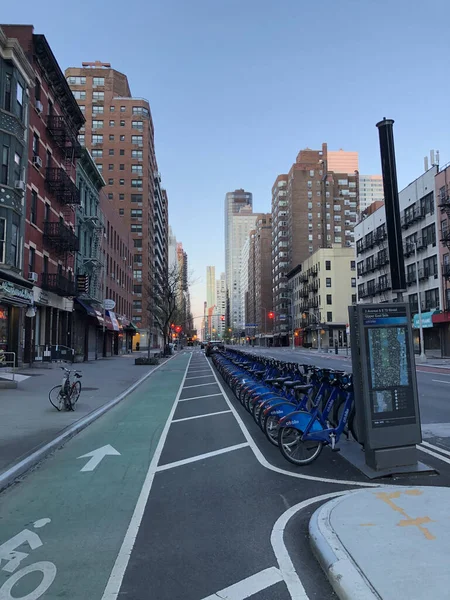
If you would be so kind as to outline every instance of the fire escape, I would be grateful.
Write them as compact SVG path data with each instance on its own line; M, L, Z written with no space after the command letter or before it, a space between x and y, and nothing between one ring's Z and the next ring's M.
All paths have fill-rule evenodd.
M91 242L88 248L84 248L84 252L81 257L81 264L82 270L89 278L89 289L88 296L93 300L102 301L102 283L101 279L102 267L102 261L101 256L103 233L104 228L99 216L94 215L88 216L84 214L81 218L81 222L84 231L88 231L91 236Z
M447 223L446 227L441 229L441 241L450 251L450 229L448 225L448 221L450 221L450 195L446 189L441 191L439 201L439 205L441 212L446 214L447 218ZM448 283L450 280L450 263L445 261L442 265L442 275L446 283L444 287L446 310L450 310L450 307L447 299L448 297Z

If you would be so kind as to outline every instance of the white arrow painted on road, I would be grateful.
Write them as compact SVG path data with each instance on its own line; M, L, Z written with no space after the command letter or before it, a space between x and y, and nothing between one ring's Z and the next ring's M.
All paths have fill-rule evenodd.
M92 457L80 471L82 472L93 471L97 467L104 457L109 455L114 456L120 456L120 453L109 444L104 446L79 457L77 459Z

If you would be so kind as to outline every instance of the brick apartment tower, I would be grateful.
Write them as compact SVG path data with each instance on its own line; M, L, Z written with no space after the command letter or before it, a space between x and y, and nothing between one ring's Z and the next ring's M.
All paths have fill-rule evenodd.
M70 67L65 72L68 83L86 119L85 130L80 133L79 141L89 149L106 183L105 193L131 233L133 241L133 284L134 298L132 319L140 334L140 347L145 347L149 341L151 346L161 345L161 337L154 325L151 313L151 291L156 277L164 278L167 272L168 258L168 209L167 194L162 188L154 147L154 131L149 102L145 99L132 97L127 76L111 68L110 64L96 61L92 63L82 63L82 68Z
M27 179L24 255L25 273L28 279L33 282L33 298L36 311L35 318L26 318L24 361L29 362L43 359L42 350L44 344L67 346L71 347L73 298L75 294L75 255L79 248L79 241L75 231L75 206L80 203L80 195L76 183L76 162L79 155L78 132L83 125L84 119L45 36L34 33L32 25L6 25L1 27L8 37L17 39L30 63L35 75L35 87L30 92L28 168Z
M354 243L353 229L357 219L359 174L358 169L358 156L357 152L329 151L325 142L320 150L305 149L300 151L288 174L278 176L272 188L272 256L274 331L278 338L278 344L286 344L288 340L290 307L290 294L286 277L288 272L306 259L319 248L329 247L336 243L350 248Z

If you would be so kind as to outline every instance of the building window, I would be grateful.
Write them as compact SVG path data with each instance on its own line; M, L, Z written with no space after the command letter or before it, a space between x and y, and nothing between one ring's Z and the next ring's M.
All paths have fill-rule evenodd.
M109 126L112 127L116 126L115 125L115 121L114 120L110 120L109 122Z
M79 135L78 136L78 141L81 146L85 146L85 135L81 134Z
M143 141L143 136L141 135L133 135L132 134L131 139L132 144L142 145Z
M131 209L131 213L130 213L132 218L142 217L143 212L142 209Z
M124 149L120 149L120 155L123 156L125 155L125 151Z
M35 248L31 247L29 249L29 255L28 270L29 274L31 272L35 272Z
M45 204L44 202L44 221L49 221L50 211L50 204L46 202Z
M133 300L133 309L138 310L142 310L142 301L140 300Z
M95 101L104 101L104 92L100 92L94 91L92 94L92 100Z
M125 166L124 164L120 164L119 167L120 170L123 171L125 170Z
M122 105L120 108L120 112L124 112L126 111L126 107Z
M72 91L73 95L76 100L86 100L86 91L82 90L84 91Z
M135 254L134 257L134 263L142 263L143 254Z
M120 120L120 125L121 127L125 127L125 120Z
M133 272L133 279L140 280L142 280L142 270L140 269L134 269Z
M131 232L142 232L142 224L131 224Z
M137 129L143 130L143 122L141 121L132 121L131 124L132 128Z
M351 279L351 286L352 288L356 288L356 279L357 278L353 277Z
M0 263L5 263L6 241L6 219L4 218L0 218Z
M125 209L121 208L119 210L119 215L122 216L124 215L124 210Z
M139 188L142 187L142 180L138 179L132 179L131 182L131 187Z
M100 173L102 173L103 169L103 164L100 163L96 163L97 168Z
M35 132L33 135L33 142L32 146L33 156L39 156L40 139L38 135Z
M331 305L332 303L332 296L331 294L327 294L326 297L326 301L327 305Z
M86 83L86 77L84 76L69 76L67 79L68 84L71 85L85 85Z
M143 203L142 202L143 198L142 194L131 194L131 202Z
M328 277L326 279L326 287L331 287L331 279L332 278Z
M92 134L92 143L95 144L102 144L103 142L103 135L99 134Z
M113 199L113 193L108 193L108 199L111 200Z
M134 248L142 248L142 239L135 239L133 240L134 242Z
M11 112L11 96L12 78L11 74L6 73L5 84L5 88L4 105L4 109L9 112Z
M114 179L110 178L108 180L108 185L114 185Z
M332 322L332 312L327 312L327 322Z
M136 294L142 294L142 286L141 284L137 284L133 286L133 292Z
M115 106L110 106L109 110L111 111L109 112L115 112Z
M104 106L100 105L93 105L92 108L92 113L93 115L104 114Z
M125 181L124 179L120 179L119 182L119 183L121 186L125 185Z
M350 262L351 271L352 269L354 272L355 268L355 262L356 261L352 260Z
M99 129L103 128L104 125L104 121L102 120L93 120L92 123L92 129Z
M19 246L19 226L20 222L19 217L15 212L12 216L11 233L11 255L11 264L16 267L18 267L20 263Z
M110 134L109 137L109 141L114 141L114 134Z
M93 149L91 153L93 158L102 158L103 154L103 150L101 149Z
M329 260L328 259L325 263L325 269L329 271L330 269L331 271L331 261Z
M9 169L9 147L7 146L3 146L2 153L2 158L0 178L0 183L3 184L7 185L8 183L9 175L8 177Z
M143 169L142 165L132 165L131 168L132 173L139 174L139 175L143 175Z
M132 109L132 114L141 114L147 116L149 116L149 112L147 108L143 107L133 106Z
M108 166L108 170L111 171L115 170L114 169L114 164L111 164L111 162Z
M125 141L125 135L120 135L120 141Z
M38 193L34 190L32 190L31 193L30 214L30 223L35 224L37 223L37 211L38 197Z
M17 81L16 92L16 97L18 108L18 114L21 120L23 118L24 106L24 89L21 84Z
M119 200L123 201L125 199L125 195L122 193L120 193L119 196Z
M93 86L104 86L105 82L105 79L102 77L93 77Z

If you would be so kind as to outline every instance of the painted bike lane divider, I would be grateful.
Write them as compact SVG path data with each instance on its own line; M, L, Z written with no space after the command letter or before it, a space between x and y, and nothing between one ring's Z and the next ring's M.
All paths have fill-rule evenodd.
M106 456L120 456L121 454L114 448L109 444L87 453L77 458L80 458L78 459L91 457L90 459L80 471L83 472L93 471L100 463Z
M0 600L58 600L62 597L78 600L101 598L130 521L150 463L189 362L189 355L178 355L143 384L125 400L71 440L61 449L45 461L23 481L2 492L0 508ZM44 527L42 535L37 536L35 529Z

